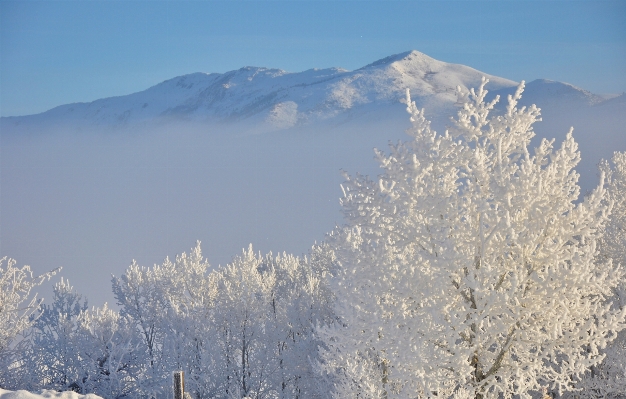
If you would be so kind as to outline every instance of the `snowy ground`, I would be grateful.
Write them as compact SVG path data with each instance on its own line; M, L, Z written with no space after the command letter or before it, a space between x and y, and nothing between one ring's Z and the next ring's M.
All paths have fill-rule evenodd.
M43 390L38 393L33 393L23 390L11 391L0 389L0 399L40 399L44 398L57 399L103 399L95 394L82 395L72 391L61 392L57 392L53 390Z

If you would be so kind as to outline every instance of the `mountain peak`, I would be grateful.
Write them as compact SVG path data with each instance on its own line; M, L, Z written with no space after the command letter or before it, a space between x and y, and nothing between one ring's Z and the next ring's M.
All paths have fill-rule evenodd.
M425 54L415 50L411 50L406 52L395 54L378 60L359 69L361 70L373 67L388 65L401 61L410 62L420 61L428 63L432 62L436 62L436 60L430 57Z

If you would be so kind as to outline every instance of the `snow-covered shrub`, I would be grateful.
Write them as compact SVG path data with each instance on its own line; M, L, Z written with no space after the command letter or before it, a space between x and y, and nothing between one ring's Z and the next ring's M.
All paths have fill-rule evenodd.
M333 286L338 299L336 311L342 323L323 332L327 347L323 352L327 374L338 373L334 397L349 395L336 387L353 387L350 397L372 397L360 388L363 372L350 365L360 356L385 365L385 372L371 373L375 387L366 392L381 392L388 398L430 397L464 384L480 398L528 398L548 383L554 391L575 389L573 379L604 359L601 351L624 327L625 311L613 307L609 299L623 277L623 271L598 256L598 244L612 206L605 201L604 182L580 203L575 167L580 158L571 131L559 148L553 148L553 141L544 140L532 151L533 123L539 120L539 108L516 108L524 87L522 82L502 115L489 116L496 102L485 103L485 80L477 91L472 90L449 131L442 135L435 133L407 94L407 103L413 127L408 131L413 140L392 146L390 155L376 152L383 173L376 181L362 176L346 177L342 202L346 226L337 229L328 237L340 267Z

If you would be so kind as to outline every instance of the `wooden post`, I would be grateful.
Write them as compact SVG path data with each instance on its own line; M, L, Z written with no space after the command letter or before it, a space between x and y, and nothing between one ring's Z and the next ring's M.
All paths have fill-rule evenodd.
M174 399L184 399L184 371L176 371L173 373L174 385Z

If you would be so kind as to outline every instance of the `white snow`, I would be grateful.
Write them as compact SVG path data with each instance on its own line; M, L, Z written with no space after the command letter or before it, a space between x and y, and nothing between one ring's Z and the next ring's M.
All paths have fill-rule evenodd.
M33 393L23 390L12 391L6 390L0 388L0 399L70 399L102 399L101 397L94 394L90 394L82 395L72 391L60 392L52 390L43 390L37 393Z
M298 106L296 102L290 101L285 101L277 104L272 107L266 120L269 123L279 129L289 128L295 126L298 120Z

